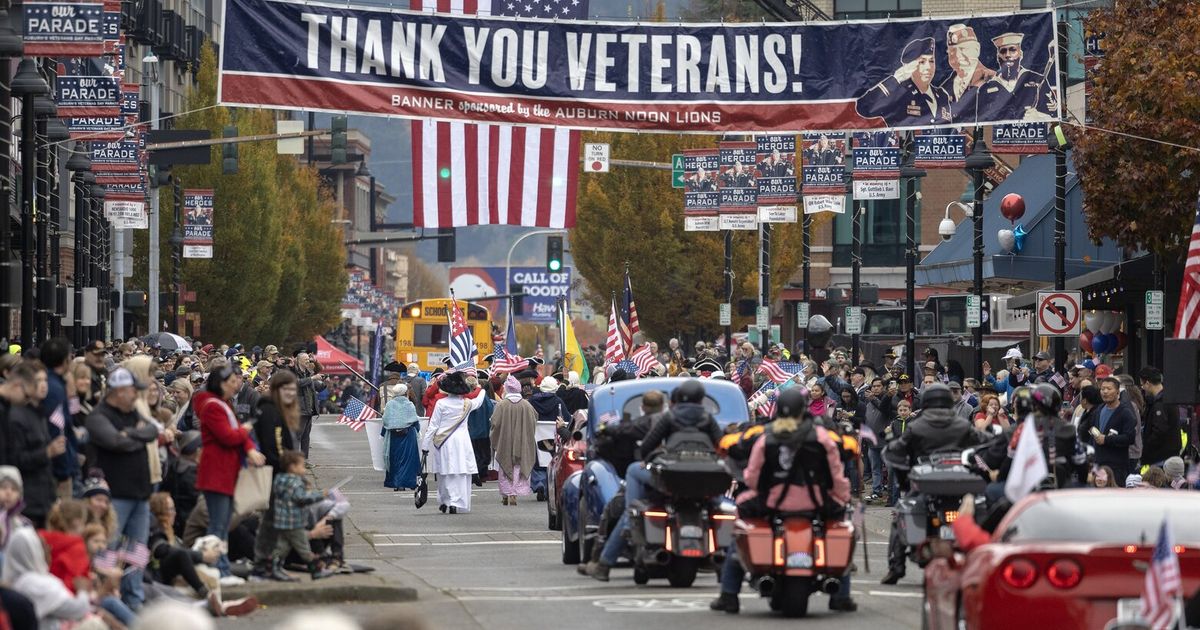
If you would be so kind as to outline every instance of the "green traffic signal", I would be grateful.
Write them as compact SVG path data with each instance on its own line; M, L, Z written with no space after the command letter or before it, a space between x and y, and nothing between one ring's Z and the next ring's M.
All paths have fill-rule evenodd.
M561 260L550 260L548 263L549 270L553 272L557 272L561 270L562 264Z
M547 239L547 246L546 267L548 271L557 273L562 270L563 262L563 253L564 249L562 236L549 236Z

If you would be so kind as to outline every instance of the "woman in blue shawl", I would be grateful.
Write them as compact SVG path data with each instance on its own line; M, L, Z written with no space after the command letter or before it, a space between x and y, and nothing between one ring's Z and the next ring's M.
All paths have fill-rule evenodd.
M384 408L382 434L384 438L383 450L385 471L385 487L392 488L396 491L415 488L421 469L418 446L419 417L413 404L407 397L407 386L403 383L398 383L388 387L389 400Z

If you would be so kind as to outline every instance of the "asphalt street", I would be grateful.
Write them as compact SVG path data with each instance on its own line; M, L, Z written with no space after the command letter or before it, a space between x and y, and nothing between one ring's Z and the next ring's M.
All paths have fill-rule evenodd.
M404 604L346 603L335 607L356 618L420 616L434 629L530 630L540 628L693 630L730 627L776 627L801 623L807 628L917 628L920 623L920 570L911 564L908 577L895 587L877 584L886 569L887 509L869 508L866 518L868 544L858 546L853 592L860 609L855 613L834 613L827 610L827 595L813 595L808 618L796 622L771 615L766 601L743 589L741 615L709 612L707 604L717 593L716 574L702 574L691 589L672 589L660 580L643 587L633 585L631 569L614 569L609 584L577 575L574 567L561 564L559 533L546 530L546 505L530 498L513 507L501 505L495 482L474 490L471 514L441 515L432 492L427 506L415 510L411 492L396 493L382 486L382 473L373 470L366 435L333 423L333 416L325 416L314 426L311 457L318 482L324 488L353 475L343 490L353 505L346 524L346 556L350 562L373 566L387 582L418 589L419 601ZM303 612L301 607L280 606L261 609L250 617L222 620L221 628L270 628L291 615ZM866 571L865 549L870 557L870 572Z

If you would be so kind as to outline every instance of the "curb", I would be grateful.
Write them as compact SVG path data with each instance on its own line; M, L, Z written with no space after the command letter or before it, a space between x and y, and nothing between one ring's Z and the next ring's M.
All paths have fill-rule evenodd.
M350 602L384 602L391 603L416 601L418 598L416 589L382 584L333 584L309 587L289 587L258 583L222 588L222 599L229 600L254 595L261 604L270 606L304 604L328 604Z

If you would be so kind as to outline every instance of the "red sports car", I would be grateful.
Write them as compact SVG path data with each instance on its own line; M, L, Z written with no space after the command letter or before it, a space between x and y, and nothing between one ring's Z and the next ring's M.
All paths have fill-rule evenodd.
M1147 570L1164 516L1169 521L1181 569L1184 598L1194 595L1200 583L1200 492L1141 489L1079 489L1035 493L1019 501L1000 522L989 542L964 554L934 559L925 569L923 627L937 630L962 629L1101 629L1110 621L1131 619L1137 612Z

